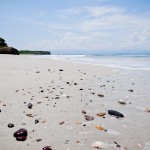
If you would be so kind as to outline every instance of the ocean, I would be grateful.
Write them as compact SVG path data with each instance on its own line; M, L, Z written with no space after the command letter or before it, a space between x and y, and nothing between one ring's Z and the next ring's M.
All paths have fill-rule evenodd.
M110 54L103 54L85 55L51 55L41 56L43 57L47 57L55 60L68 61L66 62L80 63L89 64L100 65L113 67L120 68L137 69L146 70L150 70L150 53L137 53L133 54L127 53L114 53Z

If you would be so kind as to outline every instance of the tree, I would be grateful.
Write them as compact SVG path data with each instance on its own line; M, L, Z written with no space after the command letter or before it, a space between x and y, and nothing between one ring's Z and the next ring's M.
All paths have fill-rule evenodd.
M7 47L7 44L6 44L4 39L2 38L0 38L0 47Z

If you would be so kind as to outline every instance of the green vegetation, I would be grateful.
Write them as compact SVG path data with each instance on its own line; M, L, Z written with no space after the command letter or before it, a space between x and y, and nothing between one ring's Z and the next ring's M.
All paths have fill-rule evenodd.
M18 52L20 53L18 54L23 55L50 55L52 53L49 51L40 51L34 50L36 51L32 50L33 51L29 50L22 50Z
M0 38L0 47L7 47L7 44L6 44L4 39L2 38Z

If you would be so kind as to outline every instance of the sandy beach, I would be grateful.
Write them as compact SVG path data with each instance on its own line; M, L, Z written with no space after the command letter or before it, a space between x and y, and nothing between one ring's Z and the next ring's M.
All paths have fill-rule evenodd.
M93 150L97 149L116 150L150 150L150 71L146 70L126 69L120 69L96 65L73 63L52 60L48 58L42 58L27 56L0 55L0 150L42 150L43 147L50 146L52 150ZM28 131L28 135L26 141L17 141L13 134L22 127ZM108 110L114 110L119 112L125 116L123 117L117 117L109 114ZM11 122L15 127L7 127Z

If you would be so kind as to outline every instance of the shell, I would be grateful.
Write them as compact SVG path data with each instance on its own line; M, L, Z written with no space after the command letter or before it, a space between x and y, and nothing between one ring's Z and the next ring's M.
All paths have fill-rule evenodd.
M94 148L101 149L105 148L105 144L103 142L97 141L93 143L90 145Z
M103 130L106 129L102 126L96 125L96 128L99 130Z
M106 115L106 113L105 112L102 112L95 114L100 117L102 117Z

